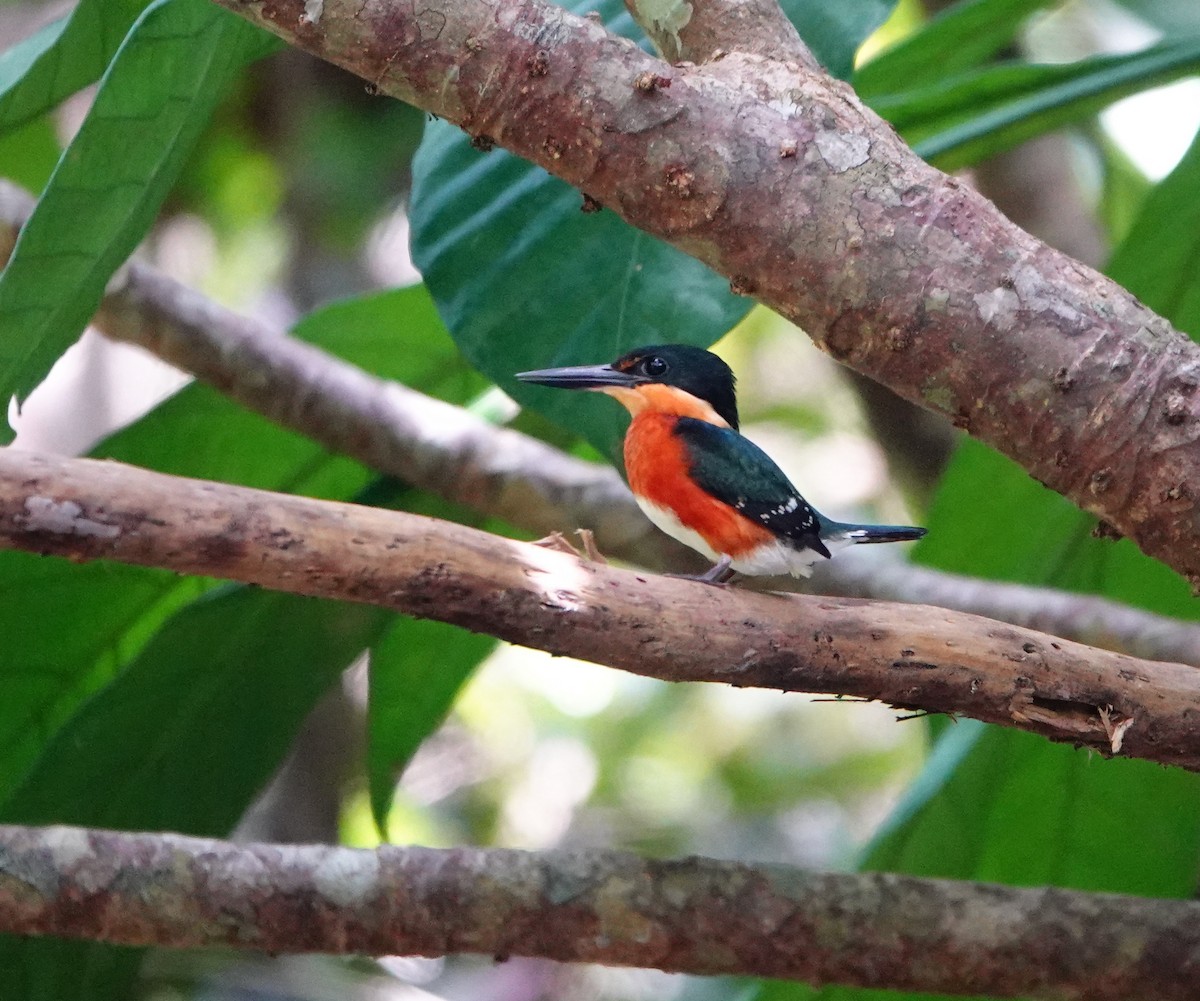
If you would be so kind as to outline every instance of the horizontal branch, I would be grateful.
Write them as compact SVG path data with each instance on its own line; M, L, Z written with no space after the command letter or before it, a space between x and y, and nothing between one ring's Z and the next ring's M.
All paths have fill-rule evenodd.
M104 558L235 580L300 594L372 603L538 648L672 681L701 681L876 699L899 707L954 712L1088 746L1200 770L1200 672L1182 665L1138 660L974 616L934 608L802 595L764 594L618 570L436 519L168 476L110 462L58 458L8 449L0 452L0 545L77 559Z
M421 489L537 534L591 527L606 553L654 567L685 567L694 555L650 524L613 468L581 460L520 432L498 427L459 407L373 375L260 320L237 313L134 258L111 280L93 325L108 338L137 345L211 385L241 405L330 449ZM35 200L20 187L0 177L0 266L6 263L20 228L31 215Z
M143 263L134 261L112 282L94 323L110 338L136 344L213 385L249 409L411 485L537 534L588 527L604 554L656 570L685 570L695 555L652 527L613 468L584 462L518 432L496 427L466 411L394 383L386 382L262 322L230 311ZM1138 657L1200 666L1200 627L1103 599L1044 588L998 583L944 573L871 554L871 559L839 559L820 566L813 583L820 593L935 605L978 614ZM0 262L32 210L33 198L16 186L0 179Z
M1109 1001L1192 1001L1200 955L1200 905L1191 902L924 879L879 873L848 875L702 859L650 860L613 852L526 852L499 849L384 847L371 851L328 846L234 843L172 835L130 834L70 828L0 827L0 932L78 937L119 944L179 947L223 946L262 951L436 956L463 952L636 966L703 974L747 974L828 983L1012 997L1030 995Z
M326 0L315 19L304 0L217 0L296 45L355 73L383 91L503 145L591 195L633 224L692 254L798 324L832 355L917 403L943 413L1185 575L1200 582L1200 494L1188 485L1200 479L1200 349L1114 282L1024 233L969 187L925 164L843 84L802 65L736 51L702 65L672 66L545 0L428 0L418 5L378 0Z

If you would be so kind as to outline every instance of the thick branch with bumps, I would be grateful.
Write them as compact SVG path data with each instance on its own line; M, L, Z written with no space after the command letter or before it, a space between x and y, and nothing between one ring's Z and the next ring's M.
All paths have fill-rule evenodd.
M157 474L117 463L50 457L8 449L0 452L0 545L77 559L104 558L235 580L300 594L366 602L453 624L555 654L574 656L668 681L699 681L870 698L906 708L960 713L1090 747L1200 770L1200 673L1183 665L1140 660L969 615L933 608L824 597L757 593L619 570L435 519Z
M172 835L128 834L72 828L0 828L0 932L70 936L128 945L219 946L266 951L425 955L467 952L497 956L523 955L698 973L743 974L912 990L984 993L995 997L1048 996L1106 1001L1184 1001L1195 997L1192 971L1200 962L1200 905L1192 902L920 879L888 874L845 875L693 858L659 862L611 852L548 852L384 846L372 851L326 846L241 844Z
M305 0L218 0L294 44L357 74L384 92L423 108L534 161L644 229L692 254L798 324L836 358L950 419L1021 463L1032 475L1097 514L1149 553L1200 581L1200 500L1188 485L1200 478L1200 440L1196 390L1200 383L1200 349L1116 284L1019 230L972 189L924 164L845 86L804 65L735 51L701 65L670 65L543 0L431 0L416 6L382 0L326 0L317 19L307 15Z

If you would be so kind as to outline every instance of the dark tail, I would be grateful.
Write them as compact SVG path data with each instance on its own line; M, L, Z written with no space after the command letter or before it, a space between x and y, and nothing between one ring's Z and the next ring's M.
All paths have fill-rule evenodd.
M869 544L914 541L923 537L927 530L921 527L907 526L828 523L821 534L827 538L844 538L856 544Z

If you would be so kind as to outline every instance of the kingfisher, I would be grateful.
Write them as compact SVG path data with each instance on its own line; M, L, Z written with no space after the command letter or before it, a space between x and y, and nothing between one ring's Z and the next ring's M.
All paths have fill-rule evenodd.
M713 561L711 569L690 579L723 586L736 574L809 576L815 563L852 544L910 541L921 538L926 530L920 527L839 523L813 509L769 455L740 433L734 373L716 354L693 346L674 344L636 348L609 364L555 368L517 373L517 380L552 387L603 392L621 402L632 416L624 441L624 459L630 487L640 508L659 529Z

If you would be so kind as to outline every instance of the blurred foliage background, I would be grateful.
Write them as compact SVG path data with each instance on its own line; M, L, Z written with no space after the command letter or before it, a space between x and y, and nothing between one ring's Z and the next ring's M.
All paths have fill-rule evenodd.
M1188 586L1127 543L1093 538L1094 522L1008 462L834 365L788 324L728 292L727 282L607 213L581 214L579 194L500 150L481 154L449 125L367 91L362 82L281 45L204 0L0 3L0 173L42 196L0 282L0 376L18 446L103 456L169 472L430 513L520 535L395 482L260 419L138 350L83 331L110 275L133 250L191 286L369 369L601 460L614 454L623 419L606 401L515 386L514 370L606 360L635 345L664 341L715 344L740 374L746 432L770 450L817 506L840 518L920 519L931 531L913 557L949 571L1095 593L1186 620L1198 614ZM0 551L0 822L85 824L285 840L594 847L917 873L1172 896L1193 895L1200 858L1200 778L1143 762L1115 761L965 721L906 719L876 705L646 681L385 613L116 565L71 565ZM932 162L964 174L1027 229L1106 271L1187 332L1200 332L1200 8L1191 0L962 0L958 3L790 0L783 4L815 51ZM149 953L80 943L0 939L0 996L27 999L542 999L856 998L871 993L512 960L344 960ZM619 1L575 4L645 45Z

